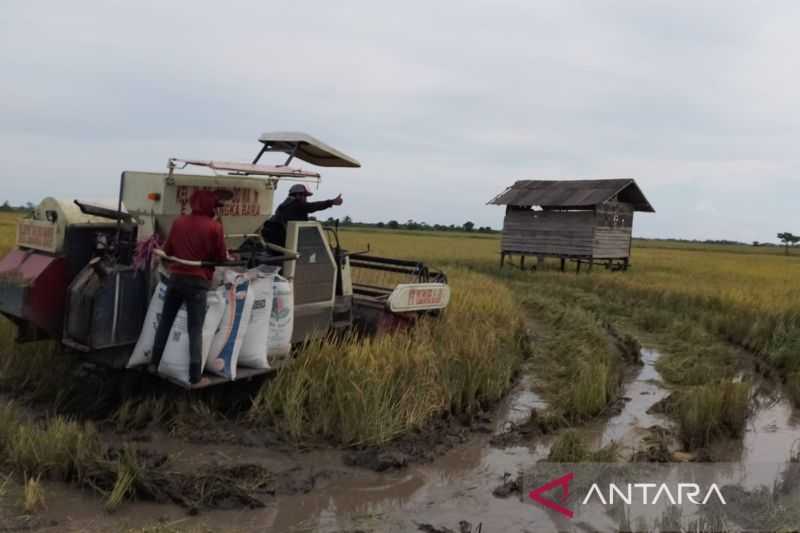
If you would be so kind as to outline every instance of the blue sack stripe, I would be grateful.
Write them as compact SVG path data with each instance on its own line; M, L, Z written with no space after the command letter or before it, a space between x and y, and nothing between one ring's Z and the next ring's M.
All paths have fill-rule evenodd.
M236 291L234 320L230 334L225 344L218 357L223 359L224 363L224 376L230 378L232 375L232 371L231 364L238 331L241 324L241 320L245 304L247 292L249 287L249 280L237 285L235 291Z

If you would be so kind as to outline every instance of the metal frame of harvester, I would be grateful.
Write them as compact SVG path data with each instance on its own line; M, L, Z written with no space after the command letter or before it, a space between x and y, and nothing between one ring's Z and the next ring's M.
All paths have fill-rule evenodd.
M260 136L261 148L251 163L169 158L166 172L122 172L116 208L76 200L72 202L45 198L34 210L32 215L18 222L17 247L0 260L0 312L17 326L17 343L50 338L59 341L65 349L110 366L123 367L140 333L151 292L164 271L148 262L137 265L137 245L154 238L164 240L174 219L188 209L188 198L197 187L225 191L229 200L221 211L227 245L237 259L222 266L253 267L263 264L278 265L294 285L295 307L293 344L328 335L332 331L355 327L372 333L413 323L420 315L440 313L448 304L450 292L446 276L420 262L372 256L366 251L351 252L339 244L338 228L326 228L316 221L288 223L285 248L263 242L258 230L272 213L273 196L281 180L319 183L320 173L289 166L295 158L322 167L360 167L360 162L306 134L280 131ZM357 282L352 271L369 271L371 280L384 275L403 278L401 283ZM282 165L258 164L266 152L282 152L289 156ZM236 379L253 377L265 370L241 369ZM187 167L200 167L211 174L180 174ZM210 384L224 382L223 378L212 378Z

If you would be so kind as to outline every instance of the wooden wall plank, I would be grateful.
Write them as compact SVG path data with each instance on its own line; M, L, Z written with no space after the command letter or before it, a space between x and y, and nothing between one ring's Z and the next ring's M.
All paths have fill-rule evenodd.
M538 211L508 208L505 219L501 241L501 251L538 255L589 256L597 258L624 258L629 256L631 236L633 209L630 205L619 203L597 206L597 211Z

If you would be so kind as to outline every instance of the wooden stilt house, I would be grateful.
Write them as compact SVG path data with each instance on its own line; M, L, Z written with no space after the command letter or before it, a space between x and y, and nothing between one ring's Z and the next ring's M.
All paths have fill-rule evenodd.
M526 256L535 256L541 264L546 256L560 258L562 271L567 260L576 261L578 271L583 262L590 266L597 262L603 263L608 267L627 269L629 265L634 211L654 212L653 208L633 179L589 179L585 180L519 180L488 203L506 206L501 245L501 267L507 256L519 255L522 268Z

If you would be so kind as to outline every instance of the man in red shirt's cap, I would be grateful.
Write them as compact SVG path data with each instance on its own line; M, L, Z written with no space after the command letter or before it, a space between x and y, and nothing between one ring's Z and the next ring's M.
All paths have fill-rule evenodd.
M195 385L201 384L202 364L202 329L206 311L207 294L214 271L213 267L193 266L171 261L168 267L170 274L162 313L155 336L151 366L153 370L158 368L172 325L182 304L186 304L190 352L190 384ZM223 262L227 259L227 252L222 224L215 218L215 209L221 203L219 194L209 190L196 190L190 198L191 214L179 216L172 224L168 238L163 250L169 256L192 261Z

